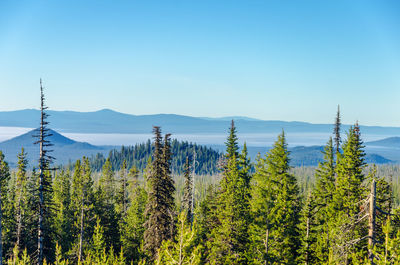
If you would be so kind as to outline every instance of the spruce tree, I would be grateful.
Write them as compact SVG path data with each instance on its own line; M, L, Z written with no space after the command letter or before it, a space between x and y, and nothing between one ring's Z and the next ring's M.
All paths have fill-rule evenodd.
M127 163L126 159L124 159L120 172L120 183L119 190L117 196L118 211L122 217L122 220L126 215L126 214L128 206L128 178ZM133 167L131 167L135 169L137 168Z
M138 179L137 170L131 170L132 177L132 181L129 185L130 203L124 220L121 224L121 240L123 249L126 256L128 260L133 262L133 264L137 264L144 256L142 252L141 245L143 241L144 227L145 218L144 214L147 198L147 194L142 184L139 183Z
M193 265L201 264L201 246L196 244L196 229L197 225L194 222L193 226L187 222L187 216L185 212L181 212L178 218L177 228L177 232L175 238L171 240L164 241L159 251L158 260L154 263L159 264Z
M315 226L312 231L318 236L314 246L316 259L320 262L327 262L331 245L329 233L332 227L332 222L331 222L336 215L333 203L333 197L336 191L335 182L336 184L336 168L334 156L334 150L332 138L330 138L323 151L323 162L320 162L315 174L316 182L315 187L312 192L313 204L315 208L314 223Z
M220 192L218 200L218 219L219 225L213 230L212 235L214 238L209 259L216 264L247 264L247 259L246 254L249 241L248 229L250 216L249 199L249 179L250 181L247 153L246 147L241 155L238 154L238 146L237 142L236 129L233 122L232 123L228 139L226 143L227 147L226 154L227 163L224 169L223 176L220 185Z
M116 194L116 183L114 171L112 169L111 160L108 158L103 166L99 182L98 188L96 192L96 200L94 208L95 213L99 217L101 221L101 225L104 230L104 235L107 248L113 247L115 249L120 249L120 232L118 228L120 216L117 211L116 206L117 197Z
M28 162L26 158L27 155L23 147L18 155L18 170L16 175L15 192L15 204L16 216L15 214L16 222L16 240L15 244L19 250L23 244L22 241L24 237L24 233L23 228L25 227L26 209L27 204L26 200L27 196L27 166Z
M164 196L164 202L163 202L166 206L171 220L169 224L170 225L169 232L170 233L169 238L174 238L174 227L175 229L174 221L176 216L175 207L175 200L173 195L175 191L174 181L171 176L172 171L171 170L172 151L171 150L171 140L170 138L171 134L165 134L164 139L162 151L162 158L163 172L162 185L164 192L167 196Z
M218 188L211 184L206 187L206 193L204 199L200 203L198 209L197 207L196 220L198 225L197 230L197 242L204 246L202 253L202 265L208 262L212 262L209 259L213 246L214 238L212 233L220 224L218 218Z
M2 217L3 215L2 207L4 204L3 198L7 191L7 184L6 184L10 176L10 173L8 163L4 160L5 158L4 154L0 151L0 265L4 264L3 263L3 241L2 234L4 233L2 230L3 225L1 224L4 222Z
M82 160L77 160L75 164L75 168L72 180L71 201L71 205L74 215L74 219L75 228L74 226L75 243L71 253L78 261L82 261L84 254L85 246L87 246L93 231L92 228L94 224L93 218L94 214L95 194L94 196L92 174L89 159L83 156Z
M298 262L306 265L313 264L317 264L318 262L316 242L320 236L324 237L324 234L319 234L317 231L318 227L316 222L316 218L315 211L317 206L314 198L311 193L309 193L306 200L301 212L300 217L300 224L299 229L300 234L301 246L299 250Z
M59 248L60 254L65 254L71 247L73 243L75 234L73 233L75 232L73 228L74 224L74 215L73 208L71 204L71 189L70 172L68 171L62 170L56 174L54 181L54 205L57 210L55 220L54 219L56 232L58 236L58 242L57 247Z
M333 134L336 136L334 137L336 153L339 153L340 149L341 137L340 133L341 127L340 107L338 104L336 119L335 117L335 124Z
M157 252L163 240L167 240L172 239L174 214L174 200L173 196L174 190L174 182L170 175L170 156L169 135L165 135L164 144L161 134L161 128L156 126L153 128L154 138L154 149L152 162L151 173L147 180L149 187L148 198L145 211L146 220L145 224L144 241L144 249L147 253L149 257L149 260L153 261L157 257Z
M239 153L238 152L239 148L238 143L238 139L235 124L233 119L231 122L231 126L229 131L229 135L226 142L225 141L226 149L226 158L228 159L234 156L237 158L239 157Z
M105 199L107 204L112 204L115 202L116 196L116 190L115 175L113 169L112 171L112 166L111 162L109 158L108 157L102 168L102 173L99 182L99 184L104 196L103 199Z
M360 185L364 182L365 178L363 171L366 165L365 160L365 155L363 143L362 141L358 124L354 125L356 126L350 128L347 137L346 141L343 146L343 155L341 155L338 161L336 170L337 174L336 187L336 192L334 196L336 207L346 214L347 216L351 216L357 213L359 209L355 203L362 199L365 194L365 189Z
M333 197L333 201L335 213L335 226L331 229L332 237L333 253L336 261L346 263L351 262L352 259L359 259L353 256L365 256L365 243L360 239L366 236L367 229L365 222L359 222L355 220L368 193L367 188L363 186L365 178L363 171L366 165L364 148L358 124L350 128L346 140L343 145L343 155L339 154L336 169L337 176L336 183L336 189Z
M253 259L255 264L273 263L294 264L297 257L299 245L300 245L298 228L300 207L299 190L296 179L290 172L289 162L290 162L288 149L284 132L278 137L272 148L264 158L259 157L256 166L256 171L254 177L255 183L253 187L251 203L254 221L251 230Z
M193 220L193 181L193 177L191 173L190 161L189 156L187 156L184 168L184 177L185 181L184 186L184 195L182 205L183 203L183 210L186 214L186 221L190 224L192 224Z

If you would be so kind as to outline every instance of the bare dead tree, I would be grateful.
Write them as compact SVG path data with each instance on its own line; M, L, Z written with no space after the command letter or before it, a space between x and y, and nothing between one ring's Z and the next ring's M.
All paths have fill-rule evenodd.
M39 139L34 143L39 145L39 186L38 190L39 202L38 227L38 234L37 265L43 265L43 251L44 247L43 243L44 239L44 213L46 205L45 206L44 192L49 190L49 184L45 178L45 172L50 170L50 165L54 159L49 153L53 151L49 149L52 145L50 141L49 142L49 137L52 136L48 127L49 122L46 119L50 116L45 112L48 108L45 104L45 99L43 89L42 81L40 78L41 104L40 109L41 115L39 134L34 136Z

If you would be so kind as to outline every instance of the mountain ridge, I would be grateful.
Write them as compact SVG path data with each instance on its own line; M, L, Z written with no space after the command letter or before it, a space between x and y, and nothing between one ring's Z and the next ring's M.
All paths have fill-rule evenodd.
M97 146L84 142L76 141L66 137L54 130L50 129L48 139L53 145L48 149L55 151L50 153L50 155L56 158L55 164L64 164L71 160L75 160L80 158L83 156L90 156L99 153L106 153L115 147L111 146ZM38 129L35 129L23 134L7 140L0 143L0 150L4 153L6 161L7 161L13 166L15 166L17 162L17 155L21 152L21 148L23 148L27 154L27 158L31 167L38 160L39 150L39 145L34 144L36 140L34 135L38 135Z
M283 128L286 132L303 133L316 132L331 133L333 128L333 124L319 124L297 121L262 120L239 116L225 117L218 118L196 117L174 114L155 114L137 115L122 113L109 109L103 109L98 111L86 112L71 111L69 110L62 111L48 110L50 115L49 120L52 128L61 132L82 133L150 133L153 125L161 126L163 130L172 133L225 133L229 127L231 118L236 118L236 127L243 133L280 133ZM4 111L0 111L0 126L11 127L18 127L35 128L39 123L39 110L33 109L24 109L26 110ZM367 126L361 125L361 132L366 133L384 135L400 135L400 127L380 126ZM343 132L348 129L351 125L342 125Z

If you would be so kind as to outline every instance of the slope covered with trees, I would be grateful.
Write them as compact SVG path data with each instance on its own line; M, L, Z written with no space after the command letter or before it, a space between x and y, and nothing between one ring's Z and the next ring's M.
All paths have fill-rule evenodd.
M212 175L218 172L217 163L221 156L221 154L213 149L208 147L187 142L183 142L173 139L171 142L171 151L172 155L171 162L171 171L176 174L182 174L184 171L184 167L187 157L192 158L195 154L197 165L195 171L196 174L207 175ZM100 171L107 158L109 159L114 170L121 168L123 161L126 161L128 168L134 166L141 171L146 167L149 157L153 156L154 146L149 139L146 143L128 147L122 146L120 150L114 150L110 151L109 156L106 158L100 153L91 158L92 169L96 171Z

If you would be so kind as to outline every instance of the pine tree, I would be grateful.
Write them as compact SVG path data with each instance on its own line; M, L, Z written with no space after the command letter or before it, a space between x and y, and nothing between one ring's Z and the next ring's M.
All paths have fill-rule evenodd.
M335 247L333 250L335 259L345 263L350 262L354 255L359 256L367 255L363 249L364 244L360 239L366 236L367 231L365 222L355 222L354 218L360 211L360 207L365 199L368 191L363 185L365 178L363 171L365 167L365 154L358 124L350 128L345 142L343 145L343 155L339 154L336 169L337 176L336 183L336 189L333 197L333 201L335 213L335 226L331 229L332 237L332 243Z
M169 134L166 135L163 144L160 127L155 126L153 129L154 137L154 150L152 163L151 174L148 178L149 186L148 198L145 211L146 220L145 224L144 241L144 248L148 255L150 260L154 260L157 256L157 252L163 240L168 240L172 238L173 231L174 197L173 199L174 187L174 183L170 175L170 157Z
M239 150L238 143L238 139L235 124L233 119L231 122L230 132L229 130L229 135L225 144L226 146L226 158L228 159L234 156L238 159L239 155L238 150Z
M108 157L102 169L102 173L99 181L100 187L101 188L104 195L104 198L108 204L113 204L116 198L116 193L115 176L114 172L112 169L111 161Z
M184 168L185 168L184 175L185 182L184 191L184 195L182 205L183 203L183 210L186 214L186 221L190 224L192 224L193 220L193 183L192 179L193 177L191 173L190 162L189 156L187 156Z
M4 160L5 158L4 154L0 151L0 265L4 264L3 263L3 242L2 235L3 231L2 230L2 222L4 222L2 219L3 214L2 209L3 204L4 206L3 198L7 191L7 187L6 183L10 177L10 173L8 163Z
M121 215L123 220L126 215L127 210L128 206L128 180L127 163L126 159L122 162L122 166L120 171L121 175L120 180L120 187L117 195L118 211ZM136 170L136 167L133 166L132 169Z
M340 108L340 106L338 105L336 118L335 119L335 124L333 134L334 132L335 137L334 139L335 143L336 153L339 153L340 149L341 137L340 133L341 125Z
M96 200L94 209L96 214L101 220L101 224L104 230L104 235L107 248L113 247L115 249L120 249L121 244L120 239L120 232L118 228L120 216L117 211L116 206L117 197L116 194L116 183L114 171L113 171L110 159L108 158L103 166L99 182L99 186L96 192Z
M156 264L160 264L192 265L201 264L201 246L196 245L196 229L197 225L194 222L193 226L187 222L187 216L185 212L181 212L178 219L177 232L174 240L170 240L164 241L159 251L158 258Z
M90 253L91 255L94 259L96 263L101 264L105 264L106 260L103 254L105 251L106 245L104 235L104 230L100 223L100 219L98 218L97 217L96 225L94 229L93 237L92 242L92 247Z
M128 208L126 216L123 223L121 223L121 240L123 249L128 260L136 264L144 257L141 248L141 244L143 240L145 218L144 214L147 198L147 194L144 188L140 184L137 179L137 174L135 170L133 177L133 181L129 184L130 196L130 204Z
M212 249L214 240L212 233L220 224L218 218L218 188L211 184L207 186L206 193L204 199L200 203L197 209L196 214L196 220L198 225L197 230L197 236L196 236L198 244L202 244L204 247L202 253L202 264L204 264L211 261L208 258Z
M330 237L329 233L332 224L331 221L335 216L335 211L333 203L333 195L335 194L336 168L334 157L334 150L332 138L330 138L324 149L323 154L324 161L319 164L315 174L316 180L315 188L313 189L312 194L315 210L315 215L313 216L315 224L313 231L317 237L314 247L315 251L315 255L319 262L327 262L329 257L330 241Z
M25 225L26 206L27 190L27 174L26 170L28 162L26 158L27 155L22 147L21 152L18 156L18 170L16 175L15 192L15 198L16 220L16 240L15 244L19 250L21 247L23 236L23 228Z
M58 240L59 244L56 245L56 250L60 251L59 255L64 254L70 249L74 239L74 215L73 208L71 204L71 188L70 173L63 170L57 173L54 180L54 203L57 210L55 220L55 225L56 233L58 236Z
M75 168L72 180L71 201L72 209L74 214L75 222L74 235L76 235L75 249L73 249L71 254L76 257L78 261L82 260L84 253L85 246L90 239L92 232L91 227L94 225L92 220L94 215L94 211L95 197L93 189L93 181L89 159L83 156L82 160L77 160L75 164Z
M300 246L298 262L306 265L311 264L318 264L317 260L318 258L316 253L317 249L316 246L316 242L320 236L324 237L324 234L319 234L317 231L318 227L316 221L315 210L317 205L311 193L309 193L305 202L305 204L301 211L300 224L299 231L300 229L301 248Z
M340 209L349 216L351 216L357 213L359 209L355 203L362 199L365 192L361 184L365 181L365 176L362 171L365 167L365 153L363 149L364 148L359 129L357 123L355 126L350 128L347 137L347 139L343 146L343 154L339 157L336 170L337 174L336 187L335 202L338 209Z
M216 264L247 264L246 254L248 242L248 229L250 216L249 201L249 182L250 178L249 173L249 169L246 146L240 156L238 153L238 147L237 142L236 131L233 121L228 138L226 143L227 147L226 155L227 161L221 182L220 192L218 200L218 216L219 224L212 233L214 240L209 259Z
M289 163L290 161L284 132L282 132L265 158L259 157L256 166L256 171L254 176L255 182L252 193L252 208L254 221L251 230L253 259L255 264L273 263L294 264L297 256L299 245L299 230L298 232L300 204L299 206L299 191L295 177L289 172L290 168Z

